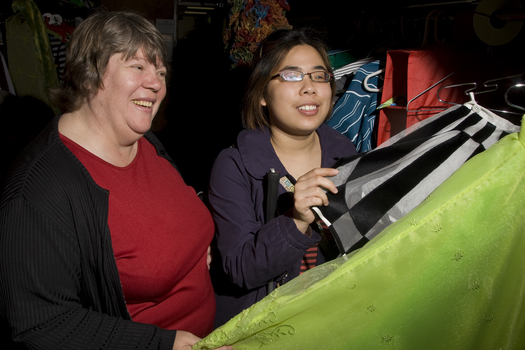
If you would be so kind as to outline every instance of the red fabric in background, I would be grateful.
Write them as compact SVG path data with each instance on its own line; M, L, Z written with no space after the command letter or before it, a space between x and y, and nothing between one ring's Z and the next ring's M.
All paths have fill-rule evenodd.
M477 83L476 92L489 90L482 85L488 80L499 79L515 75L522 75L525 71L525 61L507 56L503 57L485 52L478 52L465 47L441 45L436 45L431 47L409 50L391 50L387 52L385 72L381 101L383 103L396 96L401 95L407 97L401 106L389 107L380 110L377 125L377 145L381 144L397 133L416 123L451 107L451 104L440 102L437 97L438 90L442 87L456 84ZM477 102L484 107L511 110L504 100L505 91L511 85L524 80L524 76L513 79L501 80L497 81L498 89L494 92L474 95ZM475 86L469 84L462 87L440 89L439 96L442 100L457 103L465 103L471 99L464 91ZM406 111L406 103L449 75L449 77L410 103Z
M470 61L476 58L474 53L454 52L439 47L434 49L392 50L387 52L387 57L381 103L399 95L403 96L409 101L448 75L459 70ZM455 72L450 78L416 99L409 104L409 110L414 112L406 112L406 102L399 106L382 109L379 114L377 145L381 144L400 131L445 109L452 105L438 101L436 93L441 86L453 84ZM442 89L439 97L450 102L462 103L467 101L461 89Z

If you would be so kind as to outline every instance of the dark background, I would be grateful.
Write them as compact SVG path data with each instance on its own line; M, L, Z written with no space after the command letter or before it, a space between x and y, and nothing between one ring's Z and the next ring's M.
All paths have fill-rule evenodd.
M199 191L205 191L213 162L219 151L233 144L236 135L241 128L239 107L248 73L246 67L233 67L223 40L223 32L227 27L230 7L227 1L121 0L97 0L92 3L113 10L132 10L142 13L151 20L162 19L177 19L177 35L173 53L172 71L173 75L166 98L154 122L153 130L159 137L175 160L187 183ZM312 26L324 33L331 49L346 49L356 58L374 57L385 61L386 50L423 47L426 27L428 32L427 46L435 44L434 34L451 44L488 52L509 65L517 65L517 71L522 67L515 61L524 61L519 53L524 46L523 31L509 43L499 46L488 46L474 32L473 17L480 1L424 0L380 1L376 0L288 0L291 9L285 13L289 23L295 27ZM13 117L21 114L0 109L0 114L5 126L22 133L30 131L30 136L21 139L16 147L8 147L10 154L2 153L4 167L8 164L11 155L49 119L49 114L42 112L42 108L24 102L18 111L37 119L29 124L26 119ZM88 16L89 10L75 8L66 0L35 0L41 12ZM0 23L10 15L10 1L2 1ZM188 6L211 8L198 15L188 13ZM439 28L434 27L431 11L440 15ZM481 69L489 72L493 67L487 66ZM488 0L505 3L511 0ZM28 124L33 126L29 131ZM430 17L429 25L425 25Z

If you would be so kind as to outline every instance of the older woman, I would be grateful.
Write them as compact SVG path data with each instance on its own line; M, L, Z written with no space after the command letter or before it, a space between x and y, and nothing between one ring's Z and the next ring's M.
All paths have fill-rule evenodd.
M208 270L208 247L212 239L214 227L211 216L192 188L186 186L171 159L149 129L166 91L167 69L166 52L161 35L154 26L140 15L124 12L99 12L86 19L75 31L69 44L64 85L53 96L63 111L22 154L6 184L0 208L0 302L2 315L9 325L13 340L33 349L180 349L189 347L212 330L215 311L215 302Z
M346 138L323 123L332 111L334 87L326 45L319 34L311 29L279 30L268 36L260 45L248 84L243 109L243 120L246 127L238 136L236 146L222 151L216 159L211 175L209 197L216 228L216 239L221 265L214 271L217 308L216 326L221 325L233 316L266 296L268 283L282 284L297 276L303 271L326 261L326 255L317 247L322 235L310 206L327 205L328 201L324 190L337 191L333 183L324 177L336 174L337 170L328 168L339 158L355 153L355 146ZM279 196L279 215L269 221L265 214L267 172L273 169L280 175Z

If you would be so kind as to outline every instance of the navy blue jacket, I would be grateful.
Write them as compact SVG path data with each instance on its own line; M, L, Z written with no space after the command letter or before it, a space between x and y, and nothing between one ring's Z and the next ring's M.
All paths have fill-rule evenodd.
M286 275L285 282L299 275L301 260L307 249L321 240L320 234L314 230L310 238L298 230L291 216L285 213L294 206L290 196L283 187L279 185L279 207L281 215L265 223L265 198L266 174L272 167L282 175L289 175L277 156L270 142L270 130L243 130L238 136L236 146L223 150L218 156L214 164L210 178L209 199L210 208L216 225L216 247L212 275L216 295L217 305L215 327L220 326L239 313L267 295L267 284L270 280ZM353 143L347 138L324 124L317 131L320 139L322 152L322 167L330 167L340 158L356 153ZM325 262L324 255L318 253L318 264Z

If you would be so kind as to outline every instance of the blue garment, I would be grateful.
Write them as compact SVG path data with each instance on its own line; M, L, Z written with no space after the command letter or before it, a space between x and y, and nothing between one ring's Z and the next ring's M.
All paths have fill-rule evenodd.
M311 238L298 230L291 215L286 215L286 211L292 208L293 202L288 202L280 207L280 212L285 213L265 223L265 177L270 168L274 168L282 177L288 173L277 156L270 142L270 130L243 130L238 136L236 146L223 150L216 159L210 176L209 200L211 212L216 225L216 241L218 250L214 256L214 264L211 271L216 295L217 306L215 326L219 326L267 295L267 282L287 272L286 282L299 275L301 260L307 249L321 240L321 234L313 230ZM321 143L323 167L330 167L339 159L356 153L354 145L342 135L323 124L317 131ZM287 201L289 195L283 187L279 186L279 202ZM318 264L326 260L322 253L318 253Z
M328 120L327 125L349 138L354 144L358 152L365 152L373 149L372 140L372 134L376 117L376 111L378 96L378 92L369 92L363 88L364 79L370 74L376 72L380 69L380 61L377 60L363 65L358 69L345 94L338 99L334 107L331 118ZM379 80L378 75L371 77L368 81L368 86L377 89Z

